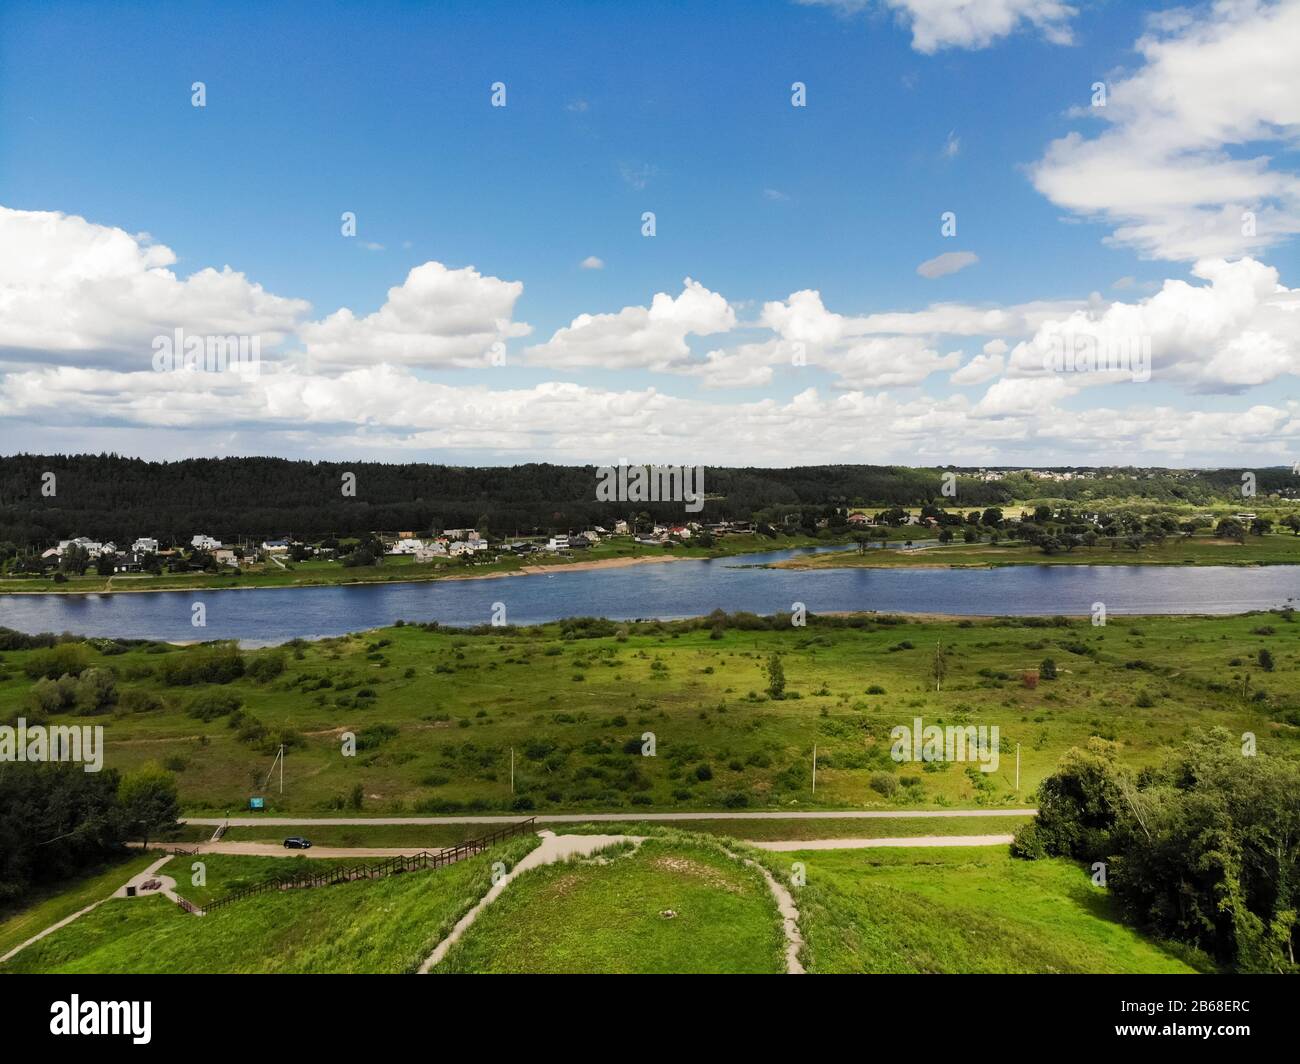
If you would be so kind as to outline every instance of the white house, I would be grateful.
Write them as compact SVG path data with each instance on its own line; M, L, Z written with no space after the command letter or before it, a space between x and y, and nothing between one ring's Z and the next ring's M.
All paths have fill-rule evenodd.
M546 546L546 550L556 551L569 549L569 536L567 534L550 537Z
M139 554L146 553L156 553L159 548L158 539L146 537L141 537L136 540L132 546L132 552Z
M262 550L267 553L284 553L288 551L290 546L288 540L264 541L261 546Z
M401 539L391 546L386 553L390 555L417 555L420 551L424 549L424 542L419 539L410 538L406 539Z
M60 541L57 548L57 552L60 557L76 546L85 550L89 558L94 559L104 552L105 545L85 537L78 537L71 540Z
M192 537L191 546L197 550L210 551L218 549L222 547L222 542L204 534L197 534Z

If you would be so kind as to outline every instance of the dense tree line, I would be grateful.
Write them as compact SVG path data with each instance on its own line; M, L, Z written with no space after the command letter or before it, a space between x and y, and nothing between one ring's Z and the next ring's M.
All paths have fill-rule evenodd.
M604 503L596 500L596 467L535 464L507 467L460 467L424 464L337 463L258 458L194 459L175 462L151 462L112 455L51 456L19 455L0 459L0 540L28 548L81 534L127 546L138 535L186 545L196 531L224 539L290 535L304 537L353 536L369 531L426 531L432 528L483 527L502 535L577 528L643 512L662 522L686 517L682 503ZM871 466L823 466L788 469L705 469L703 520L750 519L764 510L776 515L805 508L869 504L917 505L942 496L940 471ZM972 481L962 485L963 498L991 503L1006 501L997 485ZM355 497L342 494L343 477L348 473L356 475ZM41 494L52 473L55 495Z
M1251 972L1296 972L1300 927L1300 765L1243 747L1243 740L1220 729L1196 736L1162 766L1136 771L1118 762L1116 745L1094 738L1087 750L1072 749L1038 791L1038 817L1017 833L1014 851L1022 857L1063 856L1086 862L1116 898L1128 919L1154 934L1200 947L1222 963Z
M18 900L33 887L56 883L83 873L124 852L124 842L129 839L145 840L167 834L176 821L179 810L174 779L157 767L147 765L123 778L114 769L88 773L78 764L25 763L9 762L0 765L0 846L0 909Z
M417 463L404 464L311 462L259 457L152 462L113 455L46 456L21 454L0 459L0 544L24 550L81 534L127 547L138 536L156 537L165 544L186 544L197 531L229 541L242 537L349 537L371 531L427 531L434 528L484 527L501 536L609 524L635 511L665 522L686 517L681 503L604 503L596 500L596 467L532 464L507 467L463 467ZM707 467L704 474L705 506L700 518L781 521L790 514L858 505L912 507L953 502L942 494L944 470L865 465L830 465L780 469ZM1063 499L1117 498L1137 495L1158 500L1202 502L1240 496L1240 474L1229 471L1148 475L1139 470L1112 470L1110 479L1041 482L1020 474L988 483L955 468L960 505L985 508L1047 493ZM1287 490L1294 479L1288 470L1259 470L1258 492ZM349 472L356 477L356 496L343 495L343 478Z

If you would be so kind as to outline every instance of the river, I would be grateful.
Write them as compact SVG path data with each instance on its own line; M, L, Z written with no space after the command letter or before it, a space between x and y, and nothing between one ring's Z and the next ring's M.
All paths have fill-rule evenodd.
M1110 614L1225 614L1280 607L1300 601L1300 566L1230 567L1155 566L1019 566L990 569L871 569L777 570L749 567L811 552L805 548L725 558L483 579L272 589L106 594L0 595L0 625L31 633L46 631L178 641L235 638L251 646L339 634L386 625L400 619L463 626L490 622L496 603L503 603L507 623L531 624L575 616L602 616L613 619L676 618L704 615L717 608L769 614L803 603L809 612L866 611L982 615L1084 615L1100 601ZM206 628L191 626L192 606L201 601L206 609Z

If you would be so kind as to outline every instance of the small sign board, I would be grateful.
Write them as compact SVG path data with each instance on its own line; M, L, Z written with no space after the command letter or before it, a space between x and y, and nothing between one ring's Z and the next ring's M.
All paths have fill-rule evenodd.
M249 809L252 810L259 811L264 809L264 797L250 797L249 802Z

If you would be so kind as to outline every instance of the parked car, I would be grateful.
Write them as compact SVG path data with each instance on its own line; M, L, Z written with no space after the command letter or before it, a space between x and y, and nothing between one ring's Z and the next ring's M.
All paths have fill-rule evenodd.
M311 848L312 844L309 839L299 836L292 836L285 839L283 844L285 848L298 849L304 849Z

